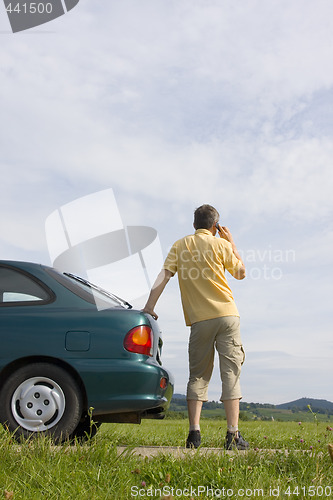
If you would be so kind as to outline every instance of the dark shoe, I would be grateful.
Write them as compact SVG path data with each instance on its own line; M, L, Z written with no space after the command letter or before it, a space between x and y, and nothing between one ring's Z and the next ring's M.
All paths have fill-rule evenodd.
M225 448L228 450L236 449L241 450L247 450L249 447L249 443L244 439L239 431L238 432L238 437L236 437L236 433L232 433L228 431L226 435L225 444Z
M201 435L199 430L195 430L189 432L186 443L186 448L197 448L200 446L201 442Z

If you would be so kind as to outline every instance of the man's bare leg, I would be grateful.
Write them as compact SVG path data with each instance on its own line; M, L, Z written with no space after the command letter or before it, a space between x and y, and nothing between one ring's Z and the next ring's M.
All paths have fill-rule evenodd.
M191 400L187 400L188 411L188 415L190 427L190 429L194 429L195 428L191 426L199 426L200 424L200 419L203 401Z
M236 399L232 400L227 400L223 401L226 414L227 424L228 429L230 432L234 432L236 433L236 437L238 437L238 433L239 411L239 399Z

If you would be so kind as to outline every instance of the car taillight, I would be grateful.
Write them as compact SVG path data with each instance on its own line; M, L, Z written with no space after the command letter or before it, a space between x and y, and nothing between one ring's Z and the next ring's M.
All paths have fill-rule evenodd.
M166 389L167 385L168 385L168 381L166 377L162 377L160 380L160 388L162 389Z
M124 345L125 349L131 352L148 355L149 356L153 356L153 333L150 327L145 325L141 325L143 326L138 326L130 330L126 335L124 341Z

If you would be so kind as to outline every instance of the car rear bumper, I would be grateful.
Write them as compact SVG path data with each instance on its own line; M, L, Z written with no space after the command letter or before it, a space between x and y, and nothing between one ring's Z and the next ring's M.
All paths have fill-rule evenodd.
M104 360L102 369L99 361L98 371L94 369L94 363L90 360L78 360L72 365L80 374L86 390L87 402L87 412L91 407L94 418L99 421L116 421L117 415L123 415L127 414L126 419L120 421L131 421L130 413L137 415L141 418L162 418L169 406L173 394L174 382L172 374L153 360L149 359L145 356L141 356L143 361L134 363L129 360Z

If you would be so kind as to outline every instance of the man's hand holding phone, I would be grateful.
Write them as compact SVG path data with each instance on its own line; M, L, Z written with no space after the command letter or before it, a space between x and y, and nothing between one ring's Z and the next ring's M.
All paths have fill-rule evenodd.
M222 226L218 223L216 223L215 226L218 231L220 237L225 239L226 240L231 243L234 255L241 261L242 265L237 274L233 276L237 279L243 279L245 276L245 268L244 263L237 249L230 231L226 226Z
M226 226L222 226L218 223L215 224L215 225L221 238L223 238L230 242L232 245L233 243L233 239L232 235L230 231Z

